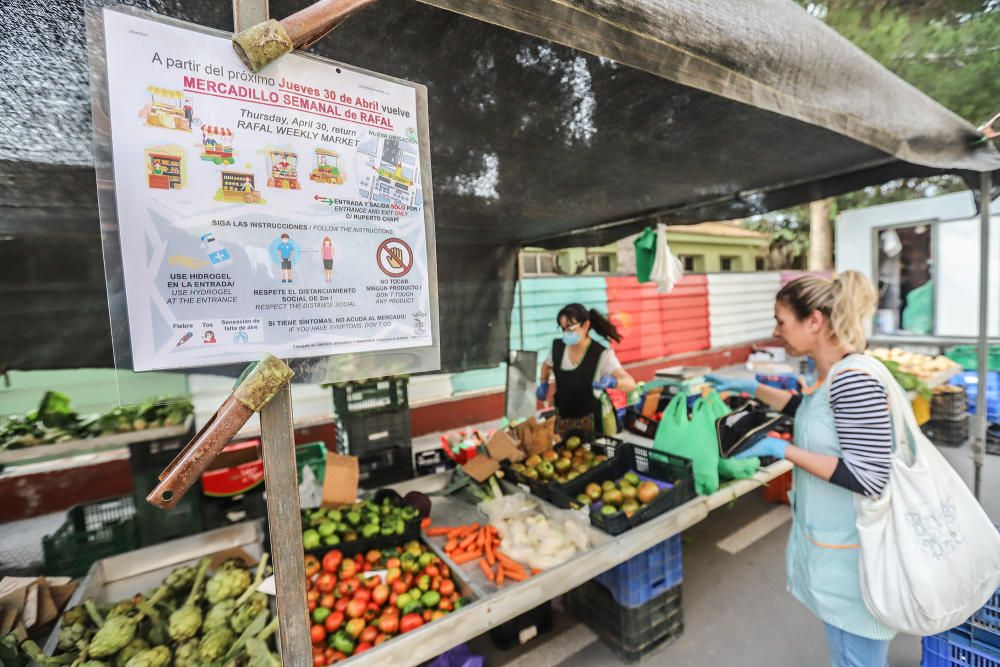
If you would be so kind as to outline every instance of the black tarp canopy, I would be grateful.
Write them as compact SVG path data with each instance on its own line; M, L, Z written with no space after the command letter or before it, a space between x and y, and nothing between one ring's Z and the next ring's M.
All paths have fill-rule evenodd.
M505 358L519 246L559 247L604 244L659 220L674 224L743 217L903 177L1000 169L1000 155L988 144L972 145L978 134L972 126L899 79L790 0L761 0L753 3L670 0L429 0L429 4L384 0L364 10L311 49L317 54L428 85L438 251L443 370L452 371L494 365ZM104 366L112 364L94 184L82 0L53 3L13 0L0 15L0 60L2 64L0 142L0 368L27 369ZM129 4L220 29L232 29L229 4L138 0ZM308 3L272 0L271 15L282 18Z

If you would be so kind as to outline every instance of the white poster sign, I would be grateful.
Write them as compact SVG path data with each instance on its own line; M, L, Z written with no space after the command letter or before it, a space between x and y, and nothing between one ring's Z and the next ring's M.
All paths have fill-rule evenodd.
M415 86L297 54L288 55L256 75L239 62L228 39L105 8L103 12L115 190L133 366L136 371L215 365L256 360L265 351L288 358L430 346L432 342L431 302L435 287L430 280Z

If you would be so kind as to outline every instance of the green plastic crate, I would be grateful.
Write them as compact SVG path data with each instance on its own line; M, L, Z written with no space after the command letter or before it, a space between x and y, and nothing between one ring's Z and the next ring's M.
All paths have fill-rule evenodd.
M944 355L960 365L967 370L977 370L978 366L978 361L977 350L975 346L967 345L959 345L951 348ZM991 346L989 349L988 363L990 371L1000 371L1000 346Z
M42 538L45 575L79 577L85 575L93 563L101 559L129 551L136 547L135 505L132 497L125 496L73 507L68 511L66 521L51 535Z
M296 447L296 460L298 471L298 483L302 482L303 469L307 466L311 468L316 479L321 483L325 480L326 457L327 451L325 442L321 441L302 444Z

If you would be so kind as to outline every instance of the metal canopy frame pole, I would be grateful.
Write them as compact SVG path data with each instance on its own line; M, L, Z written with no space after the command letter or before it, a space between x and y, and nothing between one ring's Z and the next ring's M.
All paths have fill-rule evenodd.
M275 578L280 651L283 664L295 666L311 664L311 645L309 616L305 590L305 576L301 525L290 384L286 384L263 409L260 414L262 439L261 446L263 457L272 560ZM269 17L268 0L233 0L234 32L266 21Z
M973 490L976 498L980 498L981 482L981 473L984 455L988 420L987 411L987 401L989 345L988 338L989 268L989 237L992 176L990 172L981 172L980 177L980 269L978 337L977 341L978 367L978 385L976 401L975 435L973 441L973 453L974 471Z

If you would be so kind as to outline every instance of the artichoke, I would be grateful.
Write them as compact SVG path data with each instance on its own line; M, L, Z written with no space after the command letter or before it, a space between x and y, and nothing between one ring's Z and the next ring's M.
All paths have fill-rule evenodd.
M254 619L262 612L267 612L269 604L267 596L261 593L254 593L248 602L239 607L228 619L230 626L236 633L240 633L244 632Z
M170 664L172 657L171 651L166 646L158 646L140 652L134 656L126 663L126 667L166 667Z
M200 645L200 640L197 638L193 638L182 643L176 648L174 658L174 667L199 667L201 663L199 655Z
M265 642L255 637L247 639L247 651L250 656L248 667L281 667L281 662L279 658L270 652Z
M220 627L225 627L229 625L231 616L235 613L236 605L236 601L231 599L220 602L211 607L206 616L202 625L202 630L206 633L211 630Z
M58 649L65 651L71 650L76 647L77 642L83 639L87 630L87 625L82 621L77 621L71 624L67 624L65 617L59 629L58 638Z
M97 660L87 660L79 664L79 667L108 667L108 663L103 661Z
M210 663L222 657L228 650L233 643L235 639L233 632L227 627L220 627L210 631L202 637L199 650L199 657L202 663Z
M141 638L134 639L115 656L114 667L124 667L131 658L137 654L145 650L150 648L149 643Z
M90 624L91 620L82 604L77 606L67 610L62 614L61 623L65 625L74 625L77 623Z
M153 607L169 590L164 586L157 590L149 600L139 604L140 611L136 614L129 616L122 615L110 616L105 620L91 640L89 647L90 657L101 658L111 656L124 648L135 638L138 624L148 611L154 613ZM96 609L92 610L93 602L89 600L85 603L92 614L96 614Z
M189 590L195 580L196 572L196 568L191 566L182 566L173 570L164 581L164 584L168 586L173 593L182 593Z
M218 569L220 570L238 569L247 570L247 563L241 558L233 557L227 559L221 563Z
M184 605L169 616L168 634L174 641L183 641L194 637L202 626L203 614L198 602L204 578L211 560L206 558L201 561L189 595Z
M247 570L238 568L219 569L206 584L206 598L209 603L214 605L222 600L239 597L251 583L251 575Z

